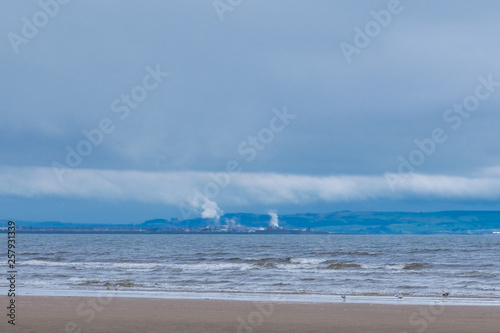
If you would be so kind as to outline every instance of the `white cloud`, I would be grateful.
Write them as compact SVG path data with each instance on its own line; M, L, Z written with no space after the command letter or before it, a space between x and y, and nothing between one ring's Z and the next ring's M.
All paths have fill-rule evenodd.
M500 174L492 171L498 169L492 168L474 177L461 177L434 175L412 174L394 186L394 192L387 184L384 175L370 176L345 176L341 175L323 176L291 175L268 173L243 173L231 177L228 185L223 188L217 185L209 172L168 172L120 171L88 169L73 170L71 174L65 176L64 181L60 183L51 168L37 167L30 168L0 167L0 195L31 197L55 196L59 197L161 203L168 205L191 205L202 197L207 184L211 184L211 189L218 188L218 191L206 192L206 199L214 204L201 207L205 211L221 212L217 205L288 204L308 204L318 202L341 202L383 199L394 200L407 199L436 198L456 200L491 200L500 198Z

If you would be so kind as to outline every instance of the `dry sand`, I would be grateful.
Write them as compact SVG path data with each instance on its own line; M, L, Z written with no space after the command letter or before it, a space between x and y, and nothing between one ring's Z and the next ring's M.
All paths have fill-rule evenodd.
M7 325L6 306L2 306L3 310L0 332L108 332L112 333L173 332L249 332L326 332L330 333L357 332L373 333L408 332L445 332L449 333L470 332L500 332L500 307L392 305L335 303L256 303L248 301L147 299L133 298L114 298L18 296L16 300L16 326ZM8 297L0 297L1 304L7 305Z

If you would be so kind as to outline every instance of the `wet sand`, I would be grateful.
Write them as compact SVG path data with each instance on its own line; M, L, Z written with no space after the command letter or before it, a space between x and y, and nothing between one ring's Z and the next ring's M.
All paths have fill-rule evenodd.
M110 333L167 332L243 332L247 333L254 332L326 332L330 333L359 332L373 333L406 332L455 332L500 332L500 307L478 306L446 306L358 304L340 303L293 303L214 300L184 300L162 299L73 297L17 296L16 301L16 314L15 327L7 323L8 299L0 296L3 311L0 332L106 332Z

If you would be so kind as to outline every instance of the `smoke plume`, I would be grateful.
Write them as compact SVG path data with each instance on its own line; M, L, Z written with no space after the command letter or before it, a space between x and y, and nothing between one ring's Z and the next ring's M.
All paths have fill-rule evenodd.
M273 211L269 211L268 214L271 218L269 222L269 227L276 228L280 227L279 226L279 222L277 213Z
M220 217L223 213L223 212L218 206L215 202L211 201L207 198L204 203L203 203L201 207L203 211L201 212L201 216L202 218L213 219L217 222L219 222Z

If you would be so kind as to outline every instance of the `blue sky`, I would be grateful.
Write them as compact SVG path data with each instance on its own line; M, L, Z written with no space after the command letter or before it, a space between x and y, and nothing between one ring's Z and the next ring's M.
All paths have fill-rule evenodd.
M500 26L497 15L500 5L494 2L442 1L247 1L71 1L7 2L0 14L0 85L0 143L0 219L133 223L152 218L215 216L224 212L323 212L341 210L400 210L416 211L473 209L500 210L500 79L498 34Z

